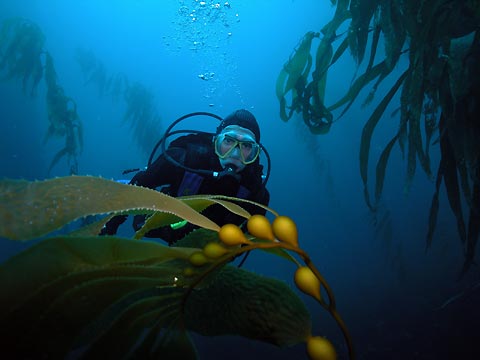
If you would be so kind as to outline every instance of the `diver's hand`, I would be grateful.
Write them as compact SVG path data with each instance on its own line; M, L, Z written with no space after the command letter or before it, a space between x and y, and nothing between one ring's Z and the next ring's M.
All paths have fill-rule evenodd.
M99 236L111 235L113 234L108 234L107 228L105 225L101 230L99 234Z
M123 215L119 216L114 217L104 225L99 234L100 236L109 235L115 235L119 226L126 220L127 216L128 215Z

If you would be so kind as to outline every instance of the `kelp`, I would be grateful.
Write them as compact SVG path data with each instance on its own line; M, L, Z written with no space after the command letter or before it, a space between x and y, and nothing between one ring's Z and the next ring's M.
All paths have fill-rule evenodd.
M276 86L276 95L280 103L280 116L282 120L287 121L291 118L293 111L297 109L297 107L301 106L301 94L298 94L297 86L304 90L306 84L307 78L311 68L312 62L312 57L310 53L311 45L313 39L319 36L319 34L314 32L307 32L296 47L294 51L290 56L289 60L285 63L277 79ZM292 91L292 97L289 115L286 111L287 105L285 96Z
M109 95L113 103L124 102L125 108L122 123L130 126L133 137L139 146L146 154L150 154L151 149L161 136L160 128L161 120L157 110L155 106L154 95L145 85L137 81L131 82L123 72L119 72L115 74L109 74L106 65L90 50L78 48L76 52L75 59L78 63L83 74L85 81L84 86L88 85L97 87L99 96Z
M82 150L83 144L83 130L81 121L78 114L76 102L71 98L65 95L64 90L57 82L57 77L52 56L44 47L46 39L39 26L35 23L29 20L21 18L10 18L3 21L0 33L0 72L5 74L4 79L22 79L23 91L26 92L28 84L31 81L30 93L33 97L40 82L44 77L47 88L46 101L48 119L49 123L47 132L44 138L44 145L51 137L60 137L65 139L65 146L55 154L48 169L48 175L55 165L63 158L67 158L71 174L78 174L78 157Z
M327 70L343 53L347 48L348 43L344 41L339 49L334 53L332 44L338 37L336 32L343 22L351 16L347 9L348 1L343 0L338 3L334 18L321 30L321 34L316 32L307 32L292 53L289 59L284 65L277 79L276 86L276 94L280 104L280 116L282 120L287 121L296 113L302 113L303 121L313 134L324 134L328 133L333 122L333 117L330 110L324 105L327 80ZM317 49L315 57L315 66L311 73L312 57L310 53L313 39L319 37L323 34ZM291 96L291 102L287 103L287 96ZM310 76L312 80L308 81Z
M472 189L478 189L480 178L476 175L480 164L478 108L480 47L480 2L463 0L455 2L446 0L414 1L349 0L334 2L336 9L334 18L320 30L326 39L330 39L332 47L337 40L343 39L334 52L329 65L321 64L322 69L329 70L339 58L344 56L347 46L357 65L356 73L361 68L370 43L368 62L360 75L354 80L344 96L329 106L322 103L317 112L325 113L323 108L332 114L328 123L332 124L346 113L362 91L370 86L370 91L364 103L369 104L373 99L377 87L393 74L393 69L401 65L400 60L404 53L408 65L394 81L394 85L378 104L364 126L360 152L360 168L367 206L375 212L381 198L387 162L394 145L398 144L406 162L406 176L404 189L407 194L416 172L418 163L429 178L433 179L430 147L448 137L449 146L440 146L440 167L437 173L436 189L431 209L427 239L427 248L432 242L438 208L438 190L443 180L447 191L450 206L457 220L459 234L465 250L465 262L463 272L471 265L479 233L477 224L478 204L474 202ZM393 134L377 162L375 195L374 202L370 199L367 182L370 154L370 141L377 125L398 89L401 89L399 126L397 132ZM313 112L305 101L301 107L292 101L289 111L302 113L304 121ZM296 82L294 98L299 98L309 91L309 82ZM462 208L463 200L469 208L469 223L474 223L464 231ZM338 29L349 20L347 33L337 35ZM311 73L302 73L302 79L319 72L314 66ZM384 44L383 58L379 58L378 44ZM286 104L280 100L281 118L285 114ZM432 138L437 131L441 140L432 143ZM446 122L439 132L439 122L443 117ZM313 134L327 133L318 131L307 124ZM341 109L340 115L333 119L333 112ZM332 52L328 50L322 50L324 55ZM304 51L303 58L310 56Z
M0 199L2 204L0 216L4 222L0 235L15 240L28 240L47 235L52 232L59 229L64 225L89 215L99 215L109 213L118 214L151 214L157 211L169 213L182 218L187 217L193 224L216 231L219 229L217 225L184 203L158 191L142 187L129 186L97 177L81 176L71 176L35 182L20 180L3 180L0 184ZM38 212L35 217L29 216L32 210Z
M23 91L26 92L30 81L30 96L34 95L37 87L43 76L43 70L42 57L44 50L45 37L38 25L31 21L20 17L4 19L0 32L0 72L3 80L17 79L21 79Z
M407 73L404 73L397 81L370 117L363 128L362 133L360 149L360 166L361 175L364 185L364 190L365 200L370 209L374 210L374 205L371 204L367 186L368 164L370 145L373 132L387 106L397 91ZM383 184L386 164L391 150L388 150L382 154L382 158L377 167L377 185L376 198L379 199L381 192L380 190ZM394 145L391 143L386 147L392 149L390 148Z
M0 354L25 358L62 357L89 358L107 355L114 358L150 358L154 357L195 359L198 354L187 332L193 331L206 336L233 334L285 347L306 341L309 347L326 345L326 339L312 336L310 315L299 297L285 284L227 264L242 253L260 249L289 260L296 265L295 282L301 290L315 298L336 320L345 336L351 359L354 355L348 330L337 312L333 293L306 253L298 247L295 224L290 220L273 212L276 217L272 224L265 218L252 217L235 203L241 199L205 195L185 198L173 198L153 190L94 177L71 176L38 182L15 180L0 180L0 236L16 240L25 240L47 236L0 265L0 279L7 290L0 295ZM107 220L117 214L169 214L200 226L172 248L153 241L94 235ZM230 224L220 228L199 212L208 206L217 203L247 218L249 233L230 231ZM81 229L66 234L64 226L84 216L107 214L85 232ZM304 262L304 266L291 254L296 255Z
M62 157L67 157L70 169L70 175L78 174L78 158L83 148L83 127L79 115L78 115L76 102L71 98L65 95L64 90L57 82L57 75L54 66L53 57L47 52L46 54L45 79L47 86L46 102L47 106L49 125L44 141L45 144L53 136L65 138L65 145L54 157L51 162L48 171L48 175Z

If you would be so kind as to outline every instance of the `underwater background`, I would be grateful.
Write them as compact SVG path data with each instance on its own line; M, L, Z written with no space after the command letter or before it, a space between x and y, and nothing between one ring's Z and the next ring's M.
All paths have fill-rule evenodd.
M296 45L307 31L317 31L330 20L335 10L327 0L231 0L228 4L209 1L92 1L18 0L0 2L0 21L19 16L35 22L45 35L45 45L54 60L59 84L76 103L83 130L83 150L78 157L78 174L125 180L122 170L145 166L153 146L170 123L181 116L194 111L209 111L224 117L235 109L244 108L253 112L261 126L263 145L268 149L272 162L269 184L272 208L296 220L301 245L310 255L335 292L337 307L351 333L358 359L475 359L479 357L480 283L478 266L473 266L462 278L458 276L464 260L454 216L447 204L445 191L440 191L440 209L432 247L425 249L430 202L435 189L434 182L421 171L417 172L408 193L404 191L406 163L399 151L393 151L387 168L380 222L375 222L365 203L359 168L360 134L374 104L363 107L355 103L326 135L311 135L297 113L287 123L281 120L275 90L277 76ZM21 80L0 81L0 177L31 180L70 175L70 165L64 157L48 172L52 159L64 146L64 139L52 137L45 140L48 124L44 82L40 83L34 95L22 91ZM195 336L195 343L202 359L238 359L274 356L278 359L306 358L304 344L284 349L236 337L211 338ZM125 117L126 105L122 99L115 99L98 77L82 70L79 54L93 54L108 75L119 74L147 90L151 100L152 121L140 122ZM293 264L260 252L253 252L243 266L247 269L293 284ZM347 356L342 334L328 314L309 298L302 296L312 314L314 332L325 336L335 344L341 359ZM357 69L354 61L345 56L329 71L326 103L335 102L348 88ZM377 128L371 146L371 153L378 155L398 124L393 117ZM5 260L30 244L0 239L0 261ZM186 120L184 127L214 132L217 121L206 117ZM378 88L374 103L379 101L393 83L388 80ZM439 160L437 143L431 150L432 169L436 169ZM384 113L387 118L397 106L393 105Z

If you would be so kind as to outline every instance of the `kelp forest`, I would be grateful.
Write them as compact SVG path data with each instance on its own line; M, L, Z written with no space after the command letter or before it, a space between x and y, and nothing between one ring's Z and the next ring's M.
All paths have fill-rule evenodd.
M49 52L44 48L45 36L38 25L29 20L21 18L12 18L4 21L0 31L0 72L5 80L21 80L23 92L31 96L35 96L38 87L43 77L47 89L46 91L47 117L49 122L48 129L44 139L45 144L50 138L64 138L65 146L56 153L49 166L48 174L62 158L66 157L70 170L70 175L78 174L78 157L83 147L83 137L82 124L78 114L76 102L66 94L63 88L58 82L53 59Z
M82 124L75 100L65 94L64 88L60 85L52 56L45 46L45 37L39 26L28 19L20 18L12 18L4 21L0 31L0 70L3 80L17 80L21 81L23 92L29 96L36 96L37 88L43 79L46 86L46 93L45 100L47 108L48 129L44 139L44 143L51 139L63 139L66 145L52 158L47 175L61 159L66 158L70 169L69 175L79 175L78 158L82 151L83 143L83 135ZM146 155L160 136L160 118L154 103L153 94L142 84L138 82L130 82L123 73L109 75L103 63L90 51L79 48L75 58L84 76L84 86L93 86L97 88L99 96L110 96L114 104L124 100L125 110L122 125L130 125L134 139Z
M311 315L299 295L284 283L229 264L234 258L258 249L289 262L297 268L291 276L298 290L311 298L332 317L344 339L340 352L353 359L355 355L351 336L337 309L333 291L305 251L301 249L296 224L290 218L262 205L273 219L262 216L251 216L242 206L241 199L218 196L195 196L176 199L157 191L90 176L80 176L79 157L84 142L80 112L75 100L66 94L56 71L52 54L45 47L46 39L38 24L23 18L11 18L3 22L0 35L0 70L4 80L20 81L25 95L35 97L41 82L45 82L48 128L44 142L54 138L64 140L65 146L55 154L48 167L47 178L59 162L66 159L70 170L68 176L40 181L4 179L0 181L0 237L14 241L34 241L33 245L11 257L0 265L0 280L5 290L0 297L0 353L3 358L97 358L128 358L197 359L198 353L189 332L195 332L205 336L236 335L283 347L305 343L305 353L312 359L336 360L339 347L323 336L313 334ZM75 58L84 76L84 86L97 87L99 97L111 97L112 102L124 101L126 110L122 122L131 126L133 137L149 151L153 140L159 139L159 118L152 93L139 82L132 82L122 73L109 75L105 66L90 50L78 49ZM171 247L142 239L149 230L185 220L199 227ZM147 214L149 220L131 238L99 235L101 229L113 216ZM247 225L246 233L233 223L220 227L200 212L212 205L219 205L244 218Z
M373 111L364 121L359 152L359 167L364 189L365 203L373 214L378 216L388 161L394 148L398 148L405 160L406 174L403 191L407 194L418 167L431 179L435 190L429 212L429 221L425 228L425 248L429 248L434 238L439 206L439 192L443 189L447 192L448 204L456 220L458 233L464 256L463 268L459 269L460 276L469 270L475 262L474 257L480 231L480 123L478 117L480 110L480 2L473 0L454 1L450 0L394 1L368 0L340 0L331 2L335 7L335 14L328 23L305 34L285 63L277 79L276 92L280 107L280 118L287 122L297 113L313 135L324 135L335 131L335 121L346 118L353 103L366 94L362 105L370 104L376 96L381 98ZM357 66L353 80L345 94L332 104L325 104L325 95L329 88L327 78L339 59L352 56ZM384 148L377 160L370 155L371 139L378 124L382 121L391 121L386 113L387 106L399 102L391 117L398 120L397 130L384 143ZM393 79L390 90L380 96L376 91L380 84ZM441 158L437 168L432 168L431 151L438 151ZM374 173L374 186L369 178Z
M312 360L365 359L364 353L386 354L395 350L373 349L374 341L357 344L352 326L337 302L328 267L318 263L312 251L330 251L329 244L306 241L292 214L284 214L271 207L235 197L209 194L173 197L159 191L82 173L81 153L86 142L80 103L69 94L55 60L60 56L49 51L46 35L37 23L22 17L11 17L0 23L0 81L18 84L24 98L45 97L46 121L43 145L58 140L61 144L45 168L45 180L0 179L0 240L27 245L0 264L0 357L22 359L199 359L202 337L218 342L229 335L278 348L283 352L295 347ZM383 206L383 187L391 180L387 173L395 151L401 155L404 177L402 193L409 194L414 178L422 171L431 183L433 195L425 225L425 246L427 253L435 239L440 208L449 207L463 255L460 268L450 269L460 279L474 270L480 229L480 0L323 0L334 10L332 19L300 34L297 44L269 85L276 112L269 117L286 122L298 121L305 131L310 153L316 155L316 141L336 133L338 123L352 121L348 116L358 101L373 110L354 120L362 123L358 153L358 167L363 190L362 207L374 218L376 229L388 225L390 211ZM127 71L113 71L91 50L79 47L72 60L82 76L81 86L124 112L117 126L128 127L131 138L143 153L148 155L159 138L165 140L162 104L147 85L126 76ZM228 31L222 41L227 42L234 36L226 15L240 21L233 2L192 1L198 11L190 11L187 1L180 1L181 27L194 22L202 42L210 35L202 30L201 14L206 14ZM277 279L240 266L250 253L289 265L290 282ZM109 220L118 215L144 215L146 220L131 236L99 235ZM189 222L196 228L171 246L145 238L148 232L166 226L173 227L182 222ZM329 103L333 75L344 59L353 59L355 66L345 92ZM245 221L241 227L231 224L220 226L203 213L210 206L220 207ZM394 131L382 138L382 149L376 157L372 140L384 123L395 123ZM334 181L328 161L317 158L318 172L327 172L326 184L333 194ZM68 173L61 177L52 177L55 168L66 161ZM201 83L220 76L210 72L194 76ZM408 334L395 342L406 349L414 335ZM245 208L260 206L267 216L250 214ZM341 303L362 304L362 294ZM373 325L383 333L395 333L381 323ZM353 275L349 290L361 293ZM174 88L181 98L189 83ZM292 196L301 203L306 195L300 191ZM198 52L204 43L195 41L192 52ZM315 229L315 238L324 236L323 229ZM337 334L327 332L329 320ZM317 214L317 209L307 208L305 212ZM388 308L396 310L397 303L387 304ZM249 62L256 59L247 51ZM244 258L239 266L232 261ZM366 301L373 308L379 303ZM209 100L206 106L218 106ZM442 305L455 301L455 296Z

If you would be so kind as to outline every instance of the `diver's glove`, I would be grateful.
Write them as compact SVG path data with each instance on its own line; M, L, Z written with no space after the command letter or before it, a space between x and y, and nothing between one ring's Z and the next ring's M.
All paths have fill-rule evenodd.
M115 235L117 231L119 226L126 220L127 216L128 215L122 215L120 216L116 216L114 217L104 225L99 234L100 236L109 235Z
M237 167L233 164L227 164L223 170L216 175L218 178L222 178L226 176L232 177L233 178L238 181L242 180L241 179L241 175L236 172L237 171Z

